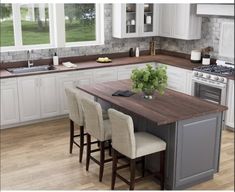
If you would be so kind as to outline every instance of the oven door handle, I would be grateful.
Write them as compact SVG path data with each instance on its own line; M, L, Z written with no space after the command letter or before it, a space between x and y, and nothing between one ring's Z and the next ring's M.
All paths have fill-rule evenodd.
M209 86L217 88L225 89L226 88L226 84L221 83L217 84L209 83L198 79L194 79L193 77L192 81L192 85L194 85L194 83L198 83Z

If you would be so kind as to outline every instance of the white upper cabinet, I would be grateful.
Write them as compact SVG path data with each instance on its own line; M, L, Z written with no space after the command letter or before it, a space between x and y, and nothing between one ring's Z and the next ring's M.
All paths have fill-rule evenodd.
M19 112L18 99L17 80L14 78L10 78L12 79L1 79L1 87L0 91L1 95L0 94L1 102L0 104L1 108L1 125L3 125L17 123L19 122Z
M202 38L201 37L201 27L202 19L201 17L196 15L196 5L192 4L160 4L159 7L159 36L166 37L189 40L198 39Z
M120 38L140 37L149 36L156 36L157 34L157 14L158 9L156 5L156 4L147 3L143 4L138 4L129 3L125 4L113 4L113 11L112 9L113 14L112 18L113 18L112 26L113 32L113 37Z

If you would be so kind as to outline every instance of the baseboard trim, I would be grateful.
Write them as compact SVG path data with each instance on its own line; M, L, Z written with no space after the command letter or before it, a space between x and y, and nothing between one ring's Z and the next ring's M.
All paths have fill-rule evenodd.
M66 114L67 115L63 115L52 117L39 119L30 121L22 122L14 124L5 125L1 125L1 128L0 129L4 129L13 128L25 125L29 125L31 124L43 122L48 121L59 119L65 118L69 116Z

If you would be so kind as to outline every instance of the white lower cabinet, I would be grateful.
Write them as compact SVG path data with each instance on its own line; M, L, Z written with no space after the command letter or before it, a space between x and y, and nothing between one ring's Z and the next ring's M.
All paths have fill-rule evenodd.
M59 103L57 98L58 96L58 91L56 77L55 75L42 75L38 76L34 76L22 77L18 78L19 99L20 113L20 119L22 122L27 121L59 115Z
M168 84L167 88L183 93L190 95L191 95L191 83L192 71L172 66L167 65L167 72L168 80ZM163 65L165 65L164 63Z
M99 83L111 81L114 81L118 79L117 76L117 68L115 67L106 67L108 68L95 69L93 75L94 73L94 81L95 83Z
M59 110L58 88L57 79L55 75L42 75L40 79L40 95L41 113L41 117L43 118L55 116L59 115L60 111Z
M28 121L38 119L40 118L40 78L37 76L30 76L26 77L22 77L18 78L19 101L20 115L20 120L23 121Z
M81 70L83 71L72 72L68 72L58 76L57 79L58 77L59 92L60 110L60 114L68 114L69 111L68 110L67 98L65 92L65 88L68 87L75 88L77 84L78 85L88 85L92 84L93 80L93 75L92 71L94 70ZM94 99L94 97L82 91L80 91L81 95L85 97L90 99Z
M228 85L227 100L227 104L228 110L226 112L225 124L230 127L234 129L234 80L229 80Z
M4 125L18 123L20 119L19 118L19 110L18 95L17 82L16 78L12 78L8 79L1 79L1 84L0 82L1 87L0 91L1 103L0 102L1 110L1 126Z

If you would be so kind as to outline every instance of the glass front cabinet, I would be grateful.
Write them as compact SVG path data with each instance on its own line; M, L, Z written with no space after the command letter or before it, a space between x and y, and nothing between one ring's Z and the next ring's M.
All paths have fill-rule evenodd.
M120 38L135 37L156 36L157 34L157 27L158 23L157 18L156 12L157 14L158 9L157 5L149 3L141 4L136 4L128 3L126 4L113 4L113 37Z

